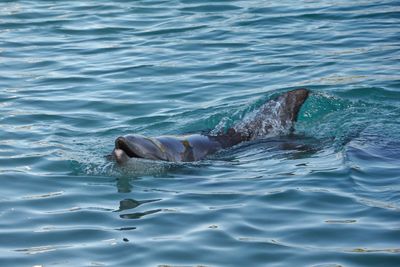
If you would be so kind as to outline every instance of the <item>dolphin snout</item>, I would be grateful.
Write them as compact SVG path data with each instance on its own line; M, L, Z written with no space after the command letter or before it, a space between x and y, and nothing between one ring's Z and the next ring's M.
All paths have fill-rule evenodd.
M120 136L115 141L115 150L121 150L127 154L127 156L132 157L140 157L134 152L134 148L132 147L126 137Z

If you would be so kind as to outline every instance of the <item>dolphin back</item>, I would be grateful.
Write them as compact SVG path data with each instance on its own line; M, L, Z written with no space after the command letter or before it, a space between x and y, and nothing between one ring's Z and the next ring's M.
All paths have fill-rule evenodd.
M258 109L247 116L240 122L236 124L232 127L235 132L245 136L247 140L253 140L270 136L273 136L292 133L294 129L294 123L296 120L301 107L308 97L310 91L306 89L296 89L282 94L276 98L269 100Z

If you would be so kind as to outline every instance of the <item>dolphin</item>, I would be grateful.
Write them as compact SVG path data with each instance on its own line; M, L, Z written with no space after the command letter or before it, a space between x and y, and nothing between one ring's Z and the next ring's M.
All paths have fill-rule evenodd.
M243 120L235 124L225 132L221 132L217 134L196 134L177 136L170 136L148 137L137 134L127 135L116 138L115 143L115 147L112 152L111 156L118 164L122 165L128 162L132 158L139 158L153 160L175 162L190 162L200 160L220 150L228 148L243 142L259 139L267 136L293 132L294 123L301 107L306 100L309 94L309 90L303 88L285 92L277 97L270 100L265 103L258 109L249 115Z

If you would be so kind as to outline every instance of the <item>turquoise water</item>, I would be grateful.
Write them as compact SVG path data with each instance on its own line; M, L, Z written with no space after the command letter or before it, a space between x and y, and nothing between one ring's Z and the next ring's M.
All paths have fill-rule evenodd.
M194 1L190 0L120 1L4 1L0 6L0 266L311 266L315 267L352 266L400 266L400 6L397 0L313 1ZM119 135L137 133L151 136L200 132L228 126L241 119L274 95L298 87L307 87L313 92L301 110L295 136L270 138L244 144L197 163L171 165L155 162L122 170L104 158L113 148L114 139Z

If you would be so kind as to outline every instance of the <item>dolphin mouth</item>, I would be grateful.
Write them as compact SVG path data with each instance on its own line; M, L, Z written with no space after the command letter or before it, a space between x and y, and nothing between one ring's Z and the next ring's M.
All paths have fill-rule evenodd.
M125 139L127 138L122 137L118 137L115 142L115 149L119 149L125 152L126 155L131 158L142 158L141 156L136 153L134 148L130 145L128 140Z

